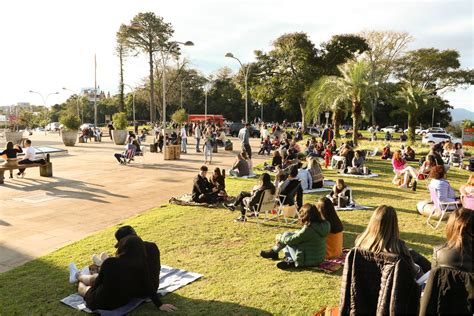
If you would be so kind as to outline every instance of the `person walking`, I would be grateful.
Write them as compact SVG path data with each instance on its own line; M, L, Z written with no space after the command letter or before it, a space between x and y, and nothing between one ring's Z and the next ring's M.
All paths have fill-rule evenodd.
M251 158L251 147L249 142L250 134L250 124L248 123L246 123L244 127L239 131L238 138L240 139L242 147L242 151L245 152L246 152L250 160Z
M183 153L187 153L187 131L184 124L183 124L180 132L181 140L181 152Z
M111 140L113 140L112 133L112 132L114 129L113 123L114 122L110 121L107 126L109 131L109 136Z
M200 142L202 135L201 127L199 123L197 123L195 128L194 131L194 136L196 140L196 151L197 153L201 152L200 147Z

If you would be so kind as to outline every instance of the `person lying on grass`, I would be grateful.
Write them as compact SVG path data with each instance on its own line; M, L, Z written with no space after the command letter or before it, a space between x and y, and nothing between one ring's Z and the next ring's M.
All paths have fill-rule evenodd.
M252 193L244 191L240 192L237 197L234 203L224 203L224 205L228 210L234 211L236 207L240 205L241 209L241 216L234 221L241 222L246 221L245 213L246 215L245 207L252 209L258 204L264 191L268 189L273 196L276 190L275 187L271 181L270 175L267 173L263 173L260 178L260 184L254 187Z
M259 253L263 258L267 258L275 260L279 258L278 253L283 249L285 253L284 260L278 263L277 267L284 270L295 267L297 268L309 266L316 266L320 264L324 261L326 253L326 240L331 228L329 222L325 220L321 212L315 205L310 204L306 204L301 207L300 214L300 222L303 226L298 232L286 232L276 235L276 245L267 251L264 250Z
M70 264L70 282L78 281L78 292L84 299L88 308L92 310L102 309L105 310L112 310L125 305L135 298L150 298L158 309L168 312L176 311L176 307L170 304L163 304L160 300L156 288L153 284L148 265L146 248L142 239L135 235L130 235L121 239L118 244L116 256L108 258L101 265L100 272L97 274L88 275L78 270L74 264Z

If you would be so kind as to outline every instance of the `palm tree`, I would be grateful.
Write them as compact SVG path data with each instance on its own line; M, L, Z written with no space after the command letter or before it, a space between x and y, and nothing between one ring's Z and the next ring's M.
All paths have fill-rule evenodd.
M401 87L400 91L398 91L395 97L395 101L399 107L399 112L403 112L408 114L408 137L410 142L413 143L415 142L415 132L416 126L418 122L419 117L425 112L433 108L433 106L430 101L432 94L432 92L420 86L409 84L411 83L405 82Z
M340 138L340 126L341 118L347 116L350 109L350 103L344 100L343 101L333 98L330 93L325 93L325 91L321 89L321 84L327 80L327 75L314 82L306 94L307 104L306 118L310 121L317 121L320 114L324 111L329 111L333 114L331 118L336 138Z
M338 105L351 104L351 108L353 123L353 142L356 147L358 143L357 134L358 136L358 129L362 116L363 110L367 103L365 101L372 92L368 79L369 67L365 61L350 61L338 67L342 77L334 76L323 77L319 85L319 92L318 94L323 103L332 100L331 104Z

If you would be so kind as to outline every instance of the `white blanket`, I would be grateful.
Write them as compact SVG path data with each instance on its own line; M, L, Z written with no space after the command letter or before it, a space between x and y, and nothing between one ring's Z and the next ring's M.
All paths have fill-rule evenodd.
M364 178L370 178L377 177L380 175L373 173L366 175L351 174L347 174L345 173L343 174L339 174L340 176L347 177Z
M174 268L162 264L160 272L160 282L158 292L161 296L163 296L199 279L203 275ZM134 299L127 304L114 310L102 310L92 311L86 307L86 304L84 300L80 295L76 293L68 296L60 301L76 310L80 310L89 313L98 313L105 316L115 316L127 314L146 301L146 299L138 298Z
M372 209L372 207L361 205L354 205L354 206L339 208L341 207L335 207L335 210L338 211L348 211L359 210L363 210Z
M329 188L315 188L317 189L312 189L304 190L303 192L304 194L308 194L320 192L329 192L332 190Z
M252 173L247 176L243 176L239 177L235 176L231 176L231 178L244 179L253 178L257 177L257 174Z

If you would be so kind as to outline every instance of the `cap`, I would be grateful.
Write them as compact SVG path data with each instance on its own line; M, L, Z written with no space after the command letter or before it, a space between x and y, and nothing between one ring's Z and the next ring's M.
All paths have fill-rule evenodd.
M115 233L115 237L117 241L115 248L118 248L119 241L123 238L128 236L131 235L137 235L135 231L132 226L126 225L128 226L123 226L118 229Z

